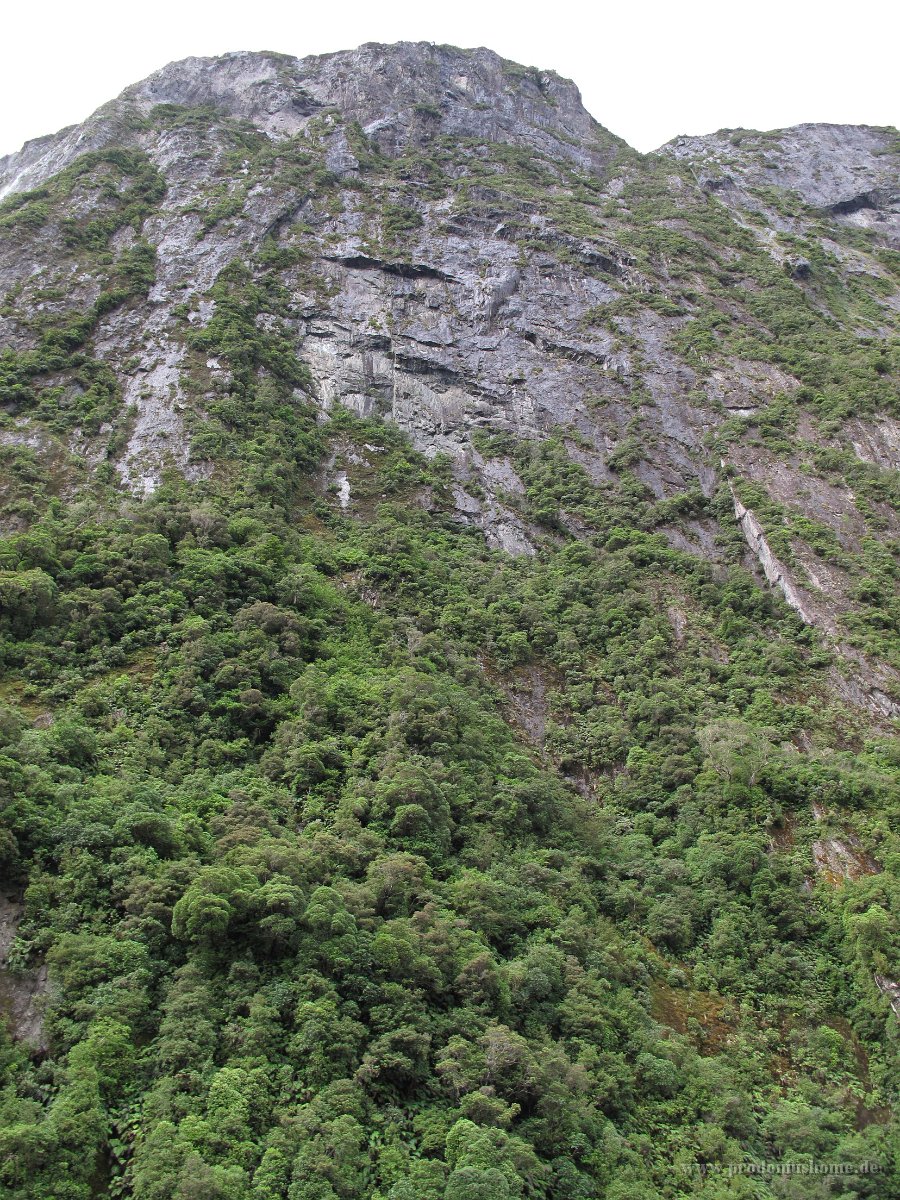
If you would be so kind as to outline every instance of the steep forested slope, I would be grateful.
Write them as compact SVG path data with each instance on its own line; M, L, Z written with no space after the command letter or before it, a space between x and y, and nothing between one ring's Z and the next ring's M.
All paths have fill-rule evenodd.
M642 158L591 120L569 82L475 51L403 44L303 60L251 54L173 64L72 129L0 161L0 524L0 859L6 891L0 918L0 1003L12 1021L0 1049L0 1182L16 1200L133 1196L142 1200L441 1200L891 1196L896 1185L897 945L897 499L900 248L896 130L824 126L681 140ZM748 1174L747 1165L813 1161L847 1165L841 1175Z

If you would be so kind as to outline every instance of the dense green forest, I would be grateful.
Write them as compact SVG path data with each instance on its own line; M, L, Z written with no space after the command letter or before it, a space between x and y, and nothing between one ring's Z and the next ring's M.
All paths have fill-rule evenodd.
M193 471L169 468L157 489L135 496L115 468L136 416L122 411L122 377L96 347L106 318L144 322L159 260L149 237L167 185L145 154L118 147L87 153L49 182L0 206L0 244L61 229L58 250L98 284L67 307L63 286L6 294L0 314L26 331L0 359L0 880L22 915L2 977L13 987L49 967L40 1045L0 1026L0 1197L11 1200L888 1200L898 1194L898 1026L887 989L900 957L900 755L887 718L850 703L839 685L869 654L898 664L897 559L879 513L898 496L896 477L829 441L842 422L896 406L896 344L857 333L897 281L897 257L864 232L828 225L836 257L822 260L811 241L807 292L763 251L754 235L670 162L622 151L615 167L626 181L613 200L588 176L513 147L435 138L427 154L380 157L348 121L360 176L342 185L314 138L274 143L223 119L219 190L203 197L201 238L239 216L255 182L312 193L322 227L272 230L217 271L207 297L185 295L171 322L185 348L182 374ZM345 187L378 232L366 249L402 279L404 240L423 223L415 205L455 196L455 218L510 222L524 258L555 253L568 271L586 239L622 235L632 292L604 259L596 272L623 289L620 299L591 307L581 327L610 330L641 366L634 313L681 323L664 332L701 381L730 356L792 371L797 389L772 396L750 419L723 412L709 439L714 481L660 498L637 470L652 453L646 386L594 400L597 413L625 405L630 418L600 480L577 461L572 428L531 439L484 422L471 439L482 461L511 463L523 491L509 498L536 552L514 556L493 548L456 507L452 459L421 454L392 422L321 404L316 381L290 326L294 293L323 310L334 296L317 262ZM759 513L785 563L802 541L847 571L854 600L830 640L751 574L734 498ZM852 554L823 523L788 510L728 460L734 447L794 454L803 422L809 478L851 482L868 531ZM211 111L161 104L139 131L160 139L210 133ZM690 553L666 533L696 518L716 529L715 556ZM833 264L861 247L885 268L846 287ZM337 464L352 476L353 505L343 507L329 473ZM94 458L71 451L76 433L104 443ZM228 366L227 381L209 387L209 361Z
M404 501L411 487L443 476L389 427L339 414L323 431L310 409L261 386L245 397L287 448L272 481L266 440L252 441L223 488L172 477L152 499L123 507L115 490L66 505L52 499L26 532L4 541L3 873L28 885L18 956L47 956L55 983L47 1016L52 1057L5 1044L0 1166L8 1196L39 1200L115 1196L289 1200L549 1197L758 1196L760 1181L720 1169L750 1158L880 1164L880 1174L778 1181L780 1196L887 1196L896 1145L884 1120L896 1086L886 1004L872 981L896 949L895 890L884 872L842 889L822 878L804 895L801 852L812 840L811 800L854 812L888 868L898 859L887 829L897 804L896 757L888 742L843 727L843 749L832 749L838 714L815 701L828 655L808 629L736 566L724 577L641 529L640 502L619 496L615 526L588 541L560 540L529 561L486 550L481 537ZM307 494L313 465L334 436L382 447L372 518L359 522ZM530 671L548 679L550 717L543 755L514 733L499 685ZM549 444L518 448L535 512L553 512ZM692 627L729 651L714 658L691 633L676 644L664 597L678 596ZM794 748L799 730L811 731L807 753Z

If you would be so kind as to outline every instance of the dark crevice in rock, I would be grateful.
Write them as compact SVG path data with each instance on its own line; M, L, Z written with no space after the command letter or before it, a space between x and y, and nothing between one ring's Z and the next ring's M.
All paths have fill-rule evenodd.
M586 348L563 344L549 340L546 336L530 330L522 333L523 339L542 353L548 353L583 366L598 366L607 371L613 363L609 355Z
M877 210L886 208L900 200L900 192L893 192L886 189L874 189L835 203L827 207L826 211L831 214L845 216L866 210Z
M445 385L455 385L459 383L462 377L460 372L454 369L426 358L413 354L397 351L394 360L397 366L412 375L427 375Z
M327 261L335 262L349 269L362 270L377 270L388 274L410 279L423 278L453 283L453 277L438 269L427 264L392 262L363 255L348 255L346 256L324 256Z

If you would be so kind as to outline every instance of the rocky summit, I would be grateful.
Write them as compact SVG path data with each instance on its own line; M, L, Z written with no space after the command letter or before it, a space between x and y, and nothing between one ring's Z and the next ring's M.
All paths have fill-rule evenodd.
M592 118L571 81L479 50L402 42L307 58L248 52L170 64L75 125L0 160L0 867L2 871L0 1181L13 1200L526 1200L892 1196L900 998L896 720L900 713L898 468L900 463L900 136L894 128L826 125L679 137L643 156ZM816 1180L779 1167L822 1161Z

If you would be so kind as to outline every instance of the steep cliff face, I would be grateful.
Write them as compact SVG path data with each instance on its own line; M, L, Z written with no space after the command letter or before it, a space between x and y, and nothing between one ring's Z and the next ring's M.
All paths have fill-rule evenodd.
M195 479L215 469L189 433L231 377L227 360L198 352L231 270L267 287L253 320L276 325L310 371L310 389L325 412L336 404L391 417L426 454L452 457L458 513L512 553L530 552L535 536L514 497L523 489L509 461L483 455L486 434L533 440L559 432L571 457L598 486L616 489L627 472L652 502L682 512L657 524L673 543L717 560L716 534L733 520L722 472L765 530L782 543L785 598L839 643L867 568L861 559L870 538L897 534L890 494L896 468L897 186L897 133L865 127L805 126L771 135L739 131L677 140L643 160L590 118L568 80L505 62L490 52L401 43L300 60L270 53L175 62L127 91L80 126L32 143L0 163L2 337L20 355L1 438L53 458L113 463L127 489L150 492L168 463ZM86 389L64 358L26 360L42 331L75 323L66 338L111 378ZM53 391L67 420L41 420L41 397ZM872 662L882 692L893 689L886 666Z
M890 1192L898 996L897 755L889 736L898 714L898 143L896 130L825 126L683 138L642 157L592 120L572 83L480 51L401 43L312 58L243 53L171 64L73 127L0 161L0 849L0 1188L14 1200L132 1196L139 1200L571 1200L743 1195L737 1164L752 1163L760 1195L795 1195L782 1173L760 1180L758 1164L840 1163L841 1184L873 1197Z

